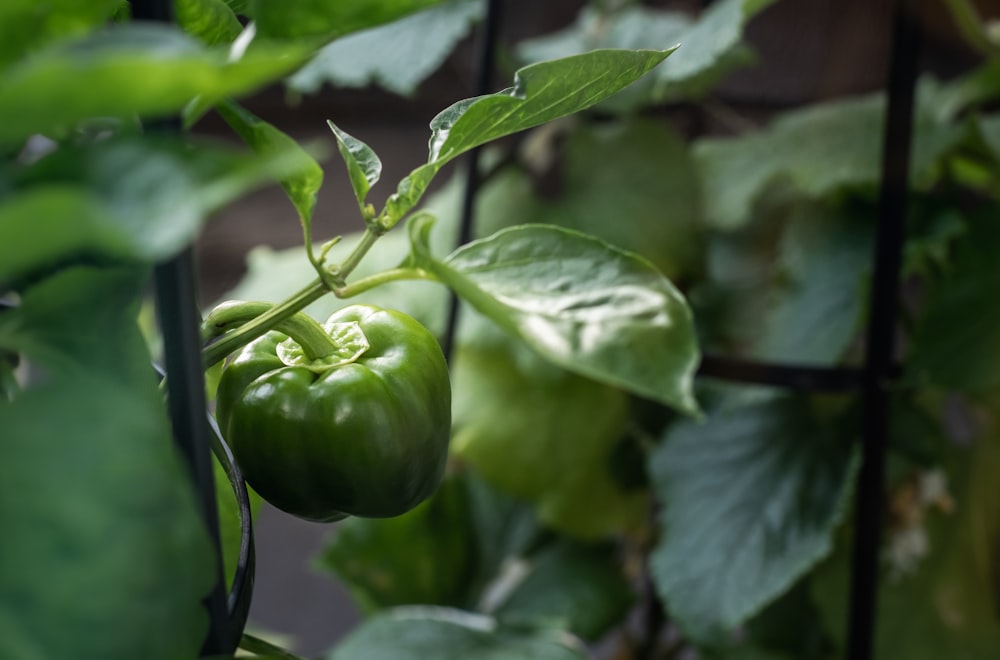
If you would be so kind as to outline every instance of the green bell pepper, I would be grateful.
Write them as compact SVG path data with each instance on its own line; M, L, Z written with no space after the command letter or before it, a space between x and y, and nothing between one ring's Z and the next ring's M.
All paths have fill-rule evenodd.
M303 314L252 342L236 353L222 371L217 398L217 420L248 483L271 504L289 513L314 521L332 521L351 515L366 517L392 517L406 512L428 497L441 481L447 455L451 420L451 390L447 364L435 337L414 319L400 312L366 305L352 305L335 312L322 328Z

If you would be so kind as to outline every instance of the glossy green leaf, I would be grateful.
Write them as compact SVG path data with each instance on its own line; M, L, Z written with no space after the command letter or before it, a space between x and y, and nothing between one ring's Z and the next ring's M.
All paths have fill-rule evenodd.
M263 45L251 49L240 59L232 62L225 48L209 49L175 28L153 24L134 24L112 26L72 42L56 44L7 69L0 78L0 143L11 143L34 134L66 130L80 120L96 117L160 116L177 112L195 97L202 96L213 102L227 96L244 94L280 78L296 68L309 53L305 47Z
M56 0L40 3L35 0L5 0L0 6L0 69L30 52L45 46L48 42L83 34L107 21L122 4L122 0L91 0L83 3L78 0Z
M311 61L289 78L288 83L292 88L305 93L317 92L327 82L339 87L364 87L372 83L399 95L409 95L415 92L419 84L440 67L457 43L467 35L473 23L481 18L485 2L481 0L450 0L382 26L349 35L334 41L321 49Z
M222 0L173 0L174 14L174 19L187 33L192 35L209 45L230 44L243 31L243 27L233 10Z
M413 222L410 226L416 252L423 265L470 304L512 335L521 338L547 359L576 373L610 384L688 412L698 411L692 392L693 376L699 357L690 311L684 298L669 281L645 260L588 235L547 225L533 225L511 228L468 244L441 261L431 258L420 236L429 227L427 222Z
M421 607L403 607L376 616L360 626L326 656L327 660L354 660L358 658L369 660L467 660L471 658L486 660L583 660L587 657L583 645L569 634L559 630L504 626L491 617L447 608Z
M969 445L952 445L948 460L930 478L937 487L921 486L910 502L911 526L891 525L883 534L874 658L878 659L936 660L942 658L962 658L966 660L991 660L1000 648L1000 615L996 574L1000 516L996 491L996 476L1000 467L1000 446L996 443L997 429L995 423ZM822 619L842 649L845 643L851 551L848 535L812 580L812 593L822 612Z
M749 353L758 359L797 364L833 365L839 362L859 331L866 311L866 293L873 254L874 219L866 216L874 212L872 208L825 209L819 206L805 206L794 212L778 248L778 280L771 292L771 302L764 315L763 334L755 339Z
M620 568L616 566L611 555L600 550L563 542L547 548L525 560L522 570L528 572L493 614L502 622L552 622L587 640L595 640L621 621L632 605L634 595Z
M369 146L338 128L331 120L328 124L335 136L341 156L348 170L349 178L363 217L367 215L365 201L370 188L377 183L381 176L382 164L379 158Z
M322 169L315 159L291 137L270 123L260 119L234 101L227 100L217 106L218 112L236 133L262 158L271 158L280 157L288 160L288 173L280 178L280 184L296 209L302 224L310 225L324 174Z
M734 629L783 592L832 550L832 532L843 517L857 463L851 448L853 434L837 433L834 425L811 412L807 403L790 397L714 413L704 424L685 420L669 430L661 446L650 456L649 475L661 503L660 540L651 557L653 575L660 596L682 630L694 639L711 641Z
M267 0L249 0L249 12L256 20L259 32L263 37L292 38L314 37L329 40L354 32L387 23L424 8L438 4L442 0L367 0L363 2L345 2L341 0L288 0L278 3Z
M336 534L319 559L321 567L333 572L345 584L360 607L367 614L395 605L418 604L462 606L465 602L475 558L463 485L455 478L445 481L433 497L402 516L388 519L349 518L339 525Z
M1000 273L996 266L996 252L1000 244L1000 225L996 221L994 207L970 220L966 236L960 241L953 257L953 265L944 278L932 284L928 294L926 312L916 330L907 372L912 380L976 394L983 394L1000 388L1000 309L995 303L993 293L1000 284Z
M784 186L785 194L807 199L815 199L848 186L873 186L879 179L885 102L881 94L812 105L780 116L767 130L737 138L707 138L696 142L695 152L702 180L702 194L708 221L720 229L732 230L750 221L756 200L771 186ZM917 185L928 179L940 157L955 145L961 134L959 126L942 121L936 106L936 89L928 82L921 89L914 119L914 142L910 173Z
M271 177L288 170L284 154L261 160L213 147L192 150L179 141L130 138L120 138L80 148L63 148L18 174L18 191L0 203L0 282L35 276L63 262L93 260L152 261L170 256L188 244L209 213Z
M6 532L0 576L0 658L196 658L209 622L201 600L215 582L211 545L197 509L190 478L174 448L165 411L135 317L142 280L131 271L80 268L67 270L26 292L19 309L0 318L0 344L8 345L12 339L34 363L43 366L46 378L0 409L0 425L4 430L4 459L0 464L0 525Z
M463 343L453 359L453 453L473 466L484 479L502 491L531 502L543 523L573 536L592 538L637 527L643 522L648 498L643 490L630 490L618 485L607 463L627 429L627 398L620 391L557 369L501 335L498 342L488 346L480 337L478 344Z
M670 50L600 50L557 60L538 63L522 68L515 74L514 86L498 93L459 101L437 115L431 122L430 152L427 163L413 171L399 183L397 190L387 201L385 212L390 225L400 220L420 199L434 175L448 162L462 153L488 142L588 108L620 91L640 78L670 55Z

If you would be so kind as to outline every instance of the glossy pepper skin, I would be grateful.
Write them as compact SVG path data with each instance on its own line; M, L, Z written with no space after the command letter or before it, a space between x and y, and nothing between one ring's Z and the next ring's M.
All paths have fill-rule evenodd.
M357 322L370 346L352 362L317 373L303 366L289 366L279 357L277 346L288 337L273 331L243 347L223 370L217 395L217 418L248 483L275 507L308 520L331 521L350 515L366 517L392 517L406 512L431 495L441 480L447 455L451 420L451 392L448 368L436 338L419 323L403 313L365 305L352 305L335 312L327 322Z

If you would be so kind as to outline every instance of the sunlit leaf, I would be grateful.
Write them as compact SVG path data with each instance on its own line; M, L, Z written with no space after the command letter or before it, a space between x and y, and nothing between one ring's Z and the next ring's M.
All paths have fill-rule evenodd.
M588 108L632 84L669 56L670 50L601 50L562 59L530 65L515 73L514 86L498 93L459 101L437 115L431 122L430 152L427 163L413 171L399 183L397 190L387 201L385 212L390 225L400 220L420 199L434 175L450 160L479 145Z
M347 168L350 181L363 217L366 213L365 202L370 188L380 179L382 168L382 163L376 154L369 146L338 128L332 121L327 121L329 126L334 134L338 145L338 149Z
M429 224L415 221L410 226L415 251L425 267L488 318L556 364L588 377L620 387L691 413L698 409L691 390L693 375L699 356L691 316L685 300L668 280L643 259L590 236L548 225L517 226L464 246L442 261L432 258L422 242Z

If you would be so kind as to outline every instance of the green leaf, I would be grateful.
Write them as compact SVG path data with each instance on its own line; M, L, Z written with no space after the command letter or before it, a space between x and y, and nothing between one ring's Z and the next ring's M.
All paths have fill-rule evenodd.
M365 201L370 188L377 183L381 176L382 164L379 158L369 146L338 128L332 121L327 121L329 126L334 134L337 141L339 151L347 167L350 180L363 217L368 215L365 206Z
M773 186L783 186L786 196L813 200L846 187L872 186L879 180L885 103L883 95L871 95L814 105L782 115L765 131L738 138L708 138L696 142L695 153L702 179L702 196L708 221L720 229L729 230L745 225L752 216L754 205L765 191ZM961 127L941 120L936 107L936 88L929 82L921 86L914 121L914 140L911 171L915 184L926 183L940 157L956 144L961 135Z
M402 516L389 519L350 518L340 523L336 534L319 559L321 566L337 575L366 614L391 606L407 604L447 605L460 606L465 604L474 557L463 484L452 478L446 480L432 498Z
M320 558L320 566L334 573L348 588L363 611L370 614L382 608L406 604L427 604L470 608L484 599L483 594L495 580L502 579L503 568L529 549L540 535L536 519L526 505L491 488L473 473L464 471L447 476L437 492L413 511L393 519L350 519L343 521L331 543Z
M650 476L662 506L660 542L651 555L654 580L668 610L685 633L694 639L711 641L740 625L786 589L831 551L833 531L842 518L856 467L850 435L838 434L829 422L813 414L805 402L788 397L713 414L704 424L685 420L669 430L661 446L650 456Z
M208 214L275 174L280 175L287 169L284 153L268 159L252 158L211 147L192 149L177 140L124 138L108 140L85 147L61 149L18 174L18 190L0 203L0 282L37 275L67 261L105 260L149 262L170 256L188 244Z
M1000 614L998 610L996 574L1000 518L996 489L996 476L1000 467L1000 448L995 421L969 445L953 445L945 464L933 472L920 473L923 480L928 478L944 490L918 485L913 496L902 501L910 502L908 524L897 518L885 533L882 557L892 559L881 563L874 658L880 659L935 660L942 658L961 658L965 660L991 660L1000 648ZM851 557L850 538L846 535L836 554L818 570L812 581L812 592L823 613L823 620L842 649L845 642Z
M563 542L547 548L524 561L525 567L518 569L528 573L493 614L502 622L519 623L529 622L542 623L546 622L557 623L574 634L588 640L597 639L615 625L619 624L632 605L634 595L620 568L616 566L607 552L575 544Z
M692 391L693 376L699 357L690 311L683 297L666 278L640 256L622 251L594 237L551 226L535 225L511 228L464 246L442 261L431 258L418 235L428 227L424 221L410 224L415 251L437 277L488 318L556 364L593 379L620 387L692 414L698 410Z
M44 367L45 381L23 392L11 403L0 407L0 425L4 430L4 460L0 462L0 525L6 532L0 566L0 658L196 658L209 622L201 601L215 580L212 547L197 509L189 477L174 449L170 427L135 317L138 293L143 282L131 271L106 271L79 268L65 271L26 293L19 308L0 317L0 344L8 345L19 330L32 341L19 343L29 358Z
M1000 285L1000 272L996 267L996 251L1000 243L1000 226L995 217L995 206L969 220L967 233L959 242L952 260L952 267L943 278L929 286L926 311L916 330L907 371L909 378L916 382L928 382L936 386L980 395L1000 388L1000 312L992 295Z
M667 86L688 81L709 71L723 61L724 57L740 44L745 23L754 15L770 5L775 0L722 0L711 5L682 37L676 56L657 71L656 77L658 85Z
M192 35L209 45L229 44L235 40L244 29L233 10L222 0L173 0L174 19L187 33Z
M60 373L72 373L84 378L91 371L119 375L130 380L155 379L144 342L135 347L133 333L137 331L138 295L145 281L147 273L145 268L116 268L104 269L89 266L63 269L22 293L20 305L0 315L0 346L22 355L44 369Z
M788 363L830 365L839 362L855 337L865 314L866 292L873 252L873 208L855 208L831 209L810 205L796 210L780 242L778 255L779 275L770 306L765 313L763 334L751 345L750 353L754 358Z
M266 0L249 0L250 13L256 20L260 36L290 39L294 38L315 37L330 40L354 32L387 23L424 8L438 4L442 0L367 0L363 2L345 2L341 0L286 0L280 4Z
M76 0L56 0L40 3L35 0L5 0L0 6L0 70L22 56L55 40L80 35L106 22L122 4L122 0L91 0L87 2Z
M633 5L602 8L591 6L580 12L574 25L557 33L522 42L518 46L518 54L524 61L535 62L585 52L597 48L663 48L680 45L677 53L640 84L604 104L614 110L625 110L663 100L699 96L710 84L751 59L741 41L745 22L773 1L724 0L713 4L696 19L686 13Z
M257 117L235 102L227 99L216 107L217 111L236 133L262 158L271 158L280 157L288 160L288 173L280 179L280 184L297 211L301 222L306 226L311 225L312 216L323 180L323 170L313 157L291 137L271 124Z
M327 660L354 660L358 658L369 660L466 660L473 658L485 660L582 660L586 657L585 649L579 641L563 631L504 626L491 617L445 608L423 607L404 607L378 615L364 623L326 656Z
M416 205L431 180L443 165L464 152L490 141L588 108L623 89L641 77L665 59L672 51L651 51L601 50L557 60L530 65L516 72L513 87L494 94L459 101L437 115L431 122L430 152L427 163L413 171L399 183L397 190L387 201L384 213L391 227Z
M175 28L153 24L115 25L72 42L61 42L7 69L0 78L0 144L22 140L33 134L65 130L80 120L95 117L161 116L177 112L195 97L202 96L213 102L224 97L243 94L280 78L297 67L309 53L305 47L261 45L251 49L240 59L231 62L225 48L208 49Z
M419 84L440 67L457 43L468 34L472 24L481 18L484 6L483 0L450 0L385 25L346 36L327 45L307 64L289 78L288 83L293 89L305 93L317 92L326 81L340 87L363 87L375 83L387 90L402 95L409 95L415 92Z
M475 212L477 237L519 224L544 223L588 233L648 259L670 279L696 272L700 265L703 239L701 228L697 177L687 145L678 135L658 122L641 119L629 119L613 123L582 123L574 126L572 131L545 145L546 157L557 161L555 183L543 191L522 164L514 164L493 172L477 193ZM611 218L629 218L628 222L614 222Z
M629 490L617 484L607 463L627 429L628 402L623 392L557 369L501 335L495 345L462 342L453 360L453 453L473 466L484 479L502 491L531 502L544 524L576 537L593 538L637 527L643 522L648 498L644 490ZM471 310L462 314L468 325Z

